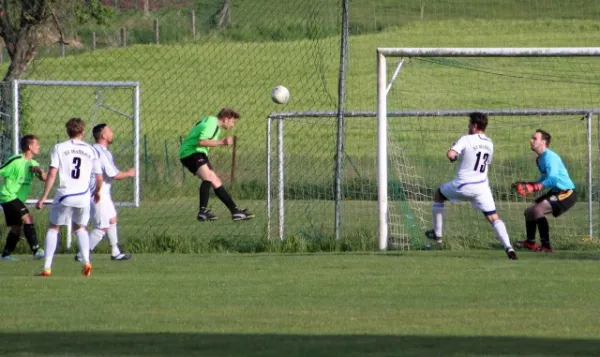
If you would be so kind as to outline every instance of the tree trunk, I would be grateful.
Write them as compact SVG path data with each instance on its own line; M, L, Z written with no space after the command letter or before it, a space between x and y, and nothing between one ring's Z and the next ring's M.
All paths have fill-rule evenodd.
M218 27L222 28L227 27L231 24L230 11L230 0L224 0L221 8L218 13L218 19L217 23Z

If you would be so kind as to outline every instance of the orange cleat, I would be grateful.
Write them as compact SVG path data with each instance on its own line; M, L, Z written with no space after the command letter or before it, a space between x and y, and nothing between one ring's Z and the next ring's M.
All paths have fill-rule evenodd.
M49 269L44 269L43 271L36 275L38 276L42 276L47 277L51 276L51 270Z
M85 277L89 277L91 273L92 267L93 266L89 263L85 264L82 271L82 275Z

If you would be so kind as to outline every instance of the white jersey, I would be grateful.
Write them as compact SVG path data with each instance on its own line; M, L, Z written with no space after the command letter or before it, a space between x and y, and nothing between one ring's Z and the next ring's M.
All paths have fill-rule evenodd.
M473 134L463 136L453 145L451 149L457 152L459 156L458 169L454 182L459 185L480 183L487 182L488 178L488 170L487 166L492 162L494 149L492 140L484 134Z
M113 178L118 175L119 171L118 167L115 165L112 153L105 147L99 144L94 144L93 147L96 151L99 157L100 166L102 171L103 177L103 184L100 193L103 194L110 194L111 190L112 182ZM91 182L91 190L95 185L95 179L92 175Z
M55 194L54 202L59 203L65 206L78 207L82 207L89 206L90 202L89 179L93 172L101 175L101 169L99 163L97 152L89 145L83 141L75 140L69 140L55 145L51 153L51 159L50 166L58 169L59 185Z

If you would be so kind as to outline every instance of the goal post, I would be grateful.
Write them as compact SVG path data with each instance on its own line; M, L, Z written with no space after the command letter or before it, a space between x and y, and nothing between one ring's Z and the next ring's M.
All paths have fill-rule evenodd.
M508 140L526 141L529 137L519 132L534 131L539 123L546 123L537 118L553 118L546 122L559 132L573 130L575 137L570 146L565 146L565 150L571 150L569 157L574 170L583 172L581 180L585 182L587 234L593 236L594 216L593 211L594 189L592 180L594 159L598 157L598 148L593 148L593 124L592 117L598 115L598 77L592 77L600 67L600 63L576 62L572 64L561 62L539 64L537 60L570 57L575 58L600 57L600 48L377 48L377 130L378 232L378 243L380 251L388 249L391 236L389 170L394 164L390 157L391 149L402 166L400 174L420 182L400 182L401 199L409 206L408 212L402 212L402 218L416 219L414 210L424 217L428 215L426 205L431 202L433 186L427 176L428 169L422 165L418 170L411 168L421 160L416 152L408 159L402 148L395 148L390 139L390 117L416 118L414 127L422 125L423 120L429 118L438 125L446 125L442 118L465 117L462 128L466 128L466 118L470 112L479 111L501 118L515 116L515 120L504 119L503 132L519 131L518 136L505 135ZM437 137L428 135L427 124L418 133L422 140L435 140L446 141L447 149L459 136L451 130L437 130ZM519 174L534 175L525 169L512 167L508 158L498 168L501 183L505 184ZM414 68L407 68L406 60L423 59L417 62L423 75L407 78L400 86L400 90L394 90L394 82ZM501 195L508 204L520 209L524 202L517 201L507 188L499 188L495 195ZM434 83L443 75L452 78L441 86L451 88L452 92L442 92ZM399 59L393 75L389 76L388 62L394 57ZM521 56L531 61L522 65L503 61ZM481 97L507 97L492 102L494 106L487 106ZM410 193L413 197L406 197L404 190L414 188L418 191ZM576 123L583 116L585 127L578 127ZM389 99L390 92L398 92L393 101ZM468 86L456 84L469 79ZM496 58L496 63L492 59L489 65L484 63L491 57ZM413 235L416 229L404 228L412 231L404 234ZM550 83L557 83L555 88L547 89ZM522 217L514 217L523 226ZM413 160L415 164L406 164L407 160ZM442 110L447 105L457 106ZM488 82L497 88L488 88ZM520 148L512 150L527 152ZM407 168L416 172L406 172Z

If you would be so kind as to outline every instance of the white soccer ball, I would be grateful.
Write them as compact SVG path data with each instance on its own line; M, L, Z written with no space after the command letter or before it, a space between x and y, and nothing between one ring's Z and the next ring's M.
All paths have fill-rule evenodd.
M280 104L284 104L288 102L290 98L290 93L288 89L285 87L280 85L273 88L271 93L271 97L274 102Z

